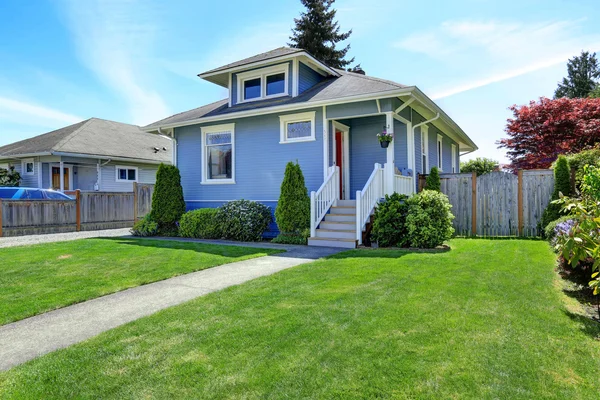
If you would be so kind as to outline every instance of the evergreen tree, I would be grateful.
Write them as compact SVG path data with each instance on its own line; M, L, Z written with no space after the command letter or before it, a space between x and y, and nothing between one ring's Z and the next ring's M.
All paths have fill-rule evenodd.
M289 162L286 166L286 168L280 191L280 197L275 212L276 222L280 231L284 234L300 235L304 229L310 228L310 200L301 168L298 163Z
M600 74L600 66L596 57L596 53L582 52L581 55L570 59L567 64L568 75L558 86L555 92L555 98L560 98L564 97L573 98L584 98L589 96L592 91L596 88Z
M182 190L180 173L177 167L172 165L160 164L156 176L156 182L152 198L152 209L150 214L152 220L158 223L159 229L159 233L168 235L176 233L177 228L176 224L180 219L186 208Z
M589 95L590 98L600 98L600 83L598 84L597 84L595 88Z
M427 176L426 181L426 185L425 189L430 190L441 192L441 183L439 173L439 171L437 167L432 167L429 175Z
M306 11L301 13L299 18L294 18L295 26L292 30L289 46L295 48L300 48L305 50L317 59L331 67L338 68L343 68L352 63L355 59L346 60L345 58L350 48L350 44L342 49L336 49L336 44L349 38L353 30L341 34L338 22L334 20L336 13L336 9L330 9L335 0L301 0L302 4L306 7Z

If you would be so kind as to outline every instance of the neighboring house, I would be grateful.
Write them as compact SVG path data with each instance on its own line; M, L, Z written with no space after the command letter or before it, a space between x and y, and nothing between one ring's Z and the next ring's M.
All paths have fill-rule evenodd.
M444 172L458 172L461 153L473 151L478 148L461 128L418 88L364 75L331 68L300 49L281 48L201 73L199 77L228 89L229 98L172 116L144 127L145 131L169 135L175 140L174 162L180 168L185 199L188 209L219 206L225 202L241 198L255 200L275 208L287 161L298 161L304 174L308 191L316 191L311 202L311 244L353 247L360 243L373 208L380 198L395 191L410 194L416 190L416 175L437 166ZM395 134L395 139L386 150L381 147L375 135L384 129ZM268 235L277 234L274 228Z
M133 182L146 183L154 183L158 164L171 162L172 140L166 137L146 133L136 126L95 118L87 120L38 136L0 147L0 168L6 168L12 165L21 174L21 186L58 189L62 191L80 189L86 191L128 192L133 190Z

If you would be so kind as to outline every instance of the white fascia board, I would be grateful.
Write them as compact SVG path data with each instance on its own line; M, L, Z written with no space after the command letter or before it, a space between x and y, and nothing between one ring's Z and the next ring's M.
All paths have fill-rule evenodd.
M48 152L39 152L35 153L29 153L10 155L4 156L0 156L0 160L19 160L22 158L34 157L41 156L45 156L52 155L52 153Z

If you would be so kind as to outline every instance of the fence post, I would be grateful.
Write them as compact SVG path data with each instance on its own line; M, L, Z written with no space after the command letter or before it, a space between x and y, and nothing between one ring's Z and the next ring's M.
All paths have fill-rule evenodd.
M75 190L76 200L76 230L78 233L81 229L81 197L80 193L81 193L80 189Z
M475 236L477 235L477 176L476 172L472 172L472 235Z
M518 235L522 237L523 231L524 222L523 213L524 212L523 205L523 170L519 169L517 174L518 178L518 194L517 192L518 200Z
M2 199L0 199L0 237L4 236L3 235L2 225L3 223L2 215L3 213L2 209L3 209Z
M138 186L137 182L133 182L133 203L134 201L133 210L133 220L135 224L137 222L138 210Z

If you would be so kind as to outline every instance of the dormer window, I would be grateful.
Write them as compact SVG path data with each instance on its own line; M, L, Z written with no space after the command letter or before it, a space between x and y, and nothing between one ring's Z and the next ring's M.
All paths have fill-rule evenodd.
M288 64L279 65L260 69L237 74L238 94L238 103L246 102L288 95Z

